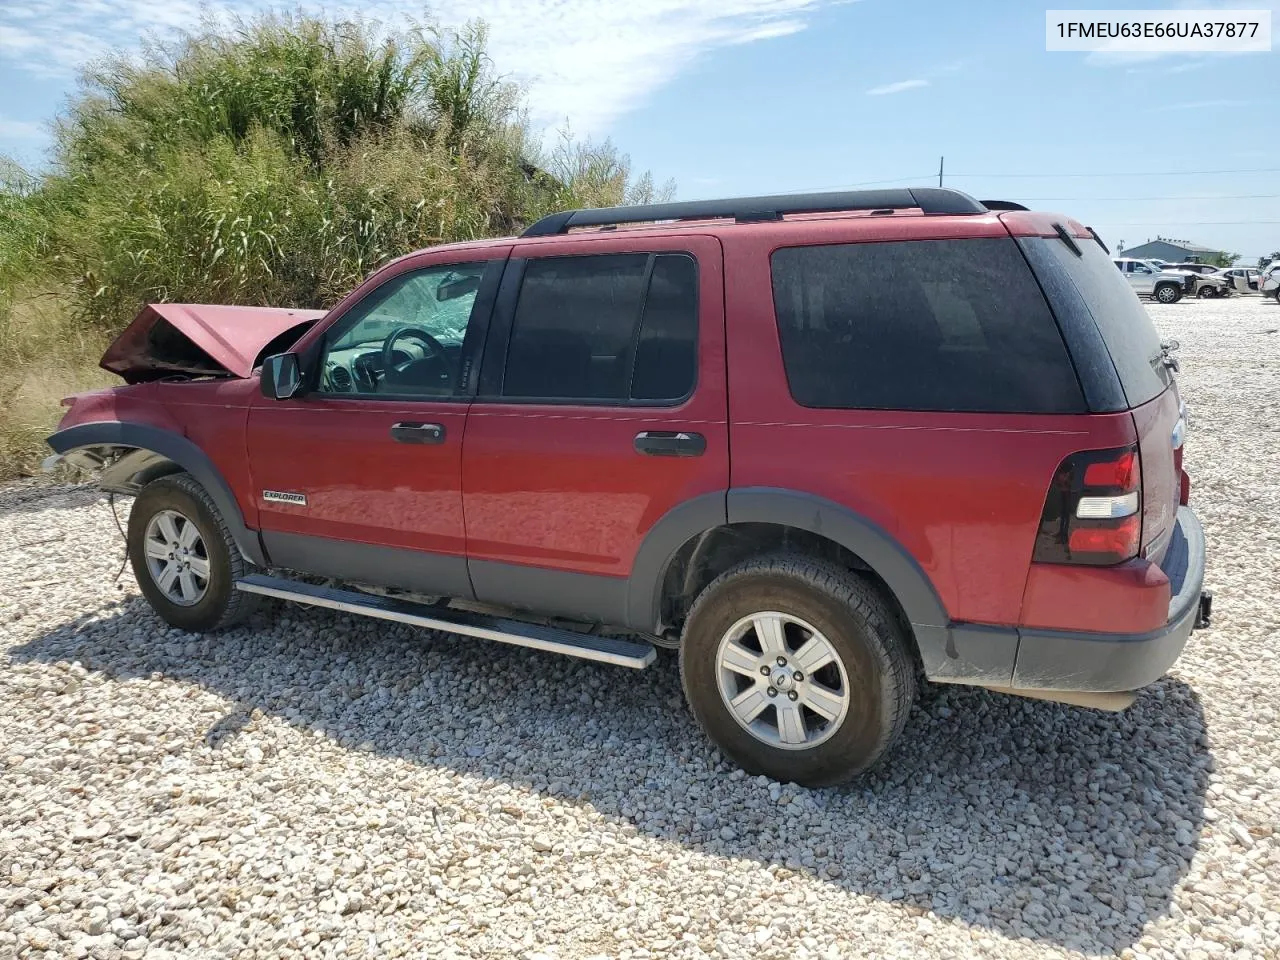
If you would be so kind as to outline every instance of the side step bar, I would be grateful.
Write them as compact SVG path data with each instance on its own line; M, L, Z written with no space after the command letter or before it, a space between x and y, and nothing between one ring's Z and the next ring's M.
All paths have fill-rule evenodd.
M654 662L656 651L650 644L617 638L598 636L467 611L431 607L409 601L256 574L252 574L236 582L236 588L243 591L340 611L532 648L630 668L641 669Z

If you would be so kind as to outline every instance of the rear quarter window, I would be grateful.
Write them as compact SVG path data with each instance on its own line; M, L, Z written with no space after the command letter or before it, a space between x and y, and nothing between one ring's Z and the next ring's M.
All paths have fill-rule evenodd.
M1172 381L1172 374L1164 362L1160 336L1145 309L1130 286L1096 243L1082 239L1078 243L1081 253L1077 255L1058 239L1024 238L1020 243L1036 273L1042 280L1060 320L1073 312L1079 315L1081 302L1110 357L1104 358L1076 358L1077 362L1111 362L1129 407L1137 407L1159 395ZM1066 277L1076 297L1054 280Z
M781 248L772 255L773 292L784 364L792 397L807 407L972 412L1074 413L1085 410L1083 396L1060 332L1028 264L1011 238L882 242ZM1112 265L1107 268L1123 284Z

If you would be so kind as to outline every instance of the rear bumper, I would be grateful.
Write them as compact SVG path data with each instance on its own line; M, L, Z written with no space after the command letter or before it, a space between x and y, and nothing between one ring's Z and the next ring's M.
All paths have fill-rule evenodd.
M1201 525L1190 508L1180 507L1166 553L1158 568L1146 565L1156 573L1163 598L1166 581L1170 598L1164 625L1143 633L996 626L954 623L946 627L912 624L927 674L930 681L980 686L1000 691L1115 710L1132 701L1132 692L1155 681L1176 661L1194 628L1207 622L1210 597L1203 590L1205 546ZM1081 583L1078 598L1082 618L1103 624L1114 622L1119 610L1117 590L1131 595L1131 606L1140 607L1150 593L1145 578L1121 577L1101 596Z
M1168 578L1172 594L1167 622L1161 627L1145 634L1121 634L1020 629L1018 647L1010 686L1016 689L1100 692L1132 691L1158 680L1177 659L1201 616L1205 555L1205 544L1201 525L1189 507L1179 507L1176 525L1161 567Z

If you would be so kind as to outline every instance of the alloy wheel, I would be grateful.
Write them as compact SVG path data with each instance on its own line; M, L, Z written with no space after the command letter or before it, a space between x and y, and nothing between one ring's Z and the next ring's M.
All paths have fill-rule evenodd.
M791 750L811 749L834 735L848 712L851 698L848 676L833 644L812 625L796 617L769 610L744 617L728 629L719 643L717 654L717 679L722 700L738 724L758 739L774 747Z
M147 524L144 541L148 573L168 600L180 606L195 606L205 595L209 587L210 563L204 539L195 523L177 510L165 509L156 513Z

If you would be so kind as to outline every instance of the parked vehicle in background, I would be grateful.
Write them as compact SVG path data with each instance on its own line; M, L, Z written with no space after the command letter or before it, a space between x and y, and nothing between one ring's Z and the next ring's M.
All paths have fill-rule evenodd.
M1123 275L1135 293L1140 296L1152 298L1161 303L1169 304L1178 302L1185 294L1193 293L1195 288L1194 275L1167 275L1151 261L1131 258L1114 258L1113 262Z
M1212 298L1226 296L1232 292L1232 288L1225 277L1221 275L1219 269L1212 265L1199 263L1184 263L1180 264L1165 264L1162 268L1162 273L1173 273L1184 277L1187 273L1195 275L1194 291L1193 295L1199 298Z
M957 191L926 188L685 202L552 213L516 237L432 247L386 264L328 313L166 304L147 307L109 349L103 363L131 385L74 396L50 446L73 463L101 467L104 489L136 495L127 525L130 562L145 597L165 622L199 632L242 622L262 595L637 668L653 663L657 645L678 648L682 686L693 713L724 754L751 772L813 786L845 780L876 761L904 729L919 677L1103 709L1123 709L1176 660L1193 629L1208 622L1204 540L1183 466L1184 411L1169 350L1092 233L1071 218L981 203Z
M1260 271L1254 268L1232 267L1223 271L1224 275L1228 278L1235 292L1241 294L1258 293Z
M1259 278L1259 292L1265 296L1272 296L1280 304L1280 260L1270 262L1262 271Z

